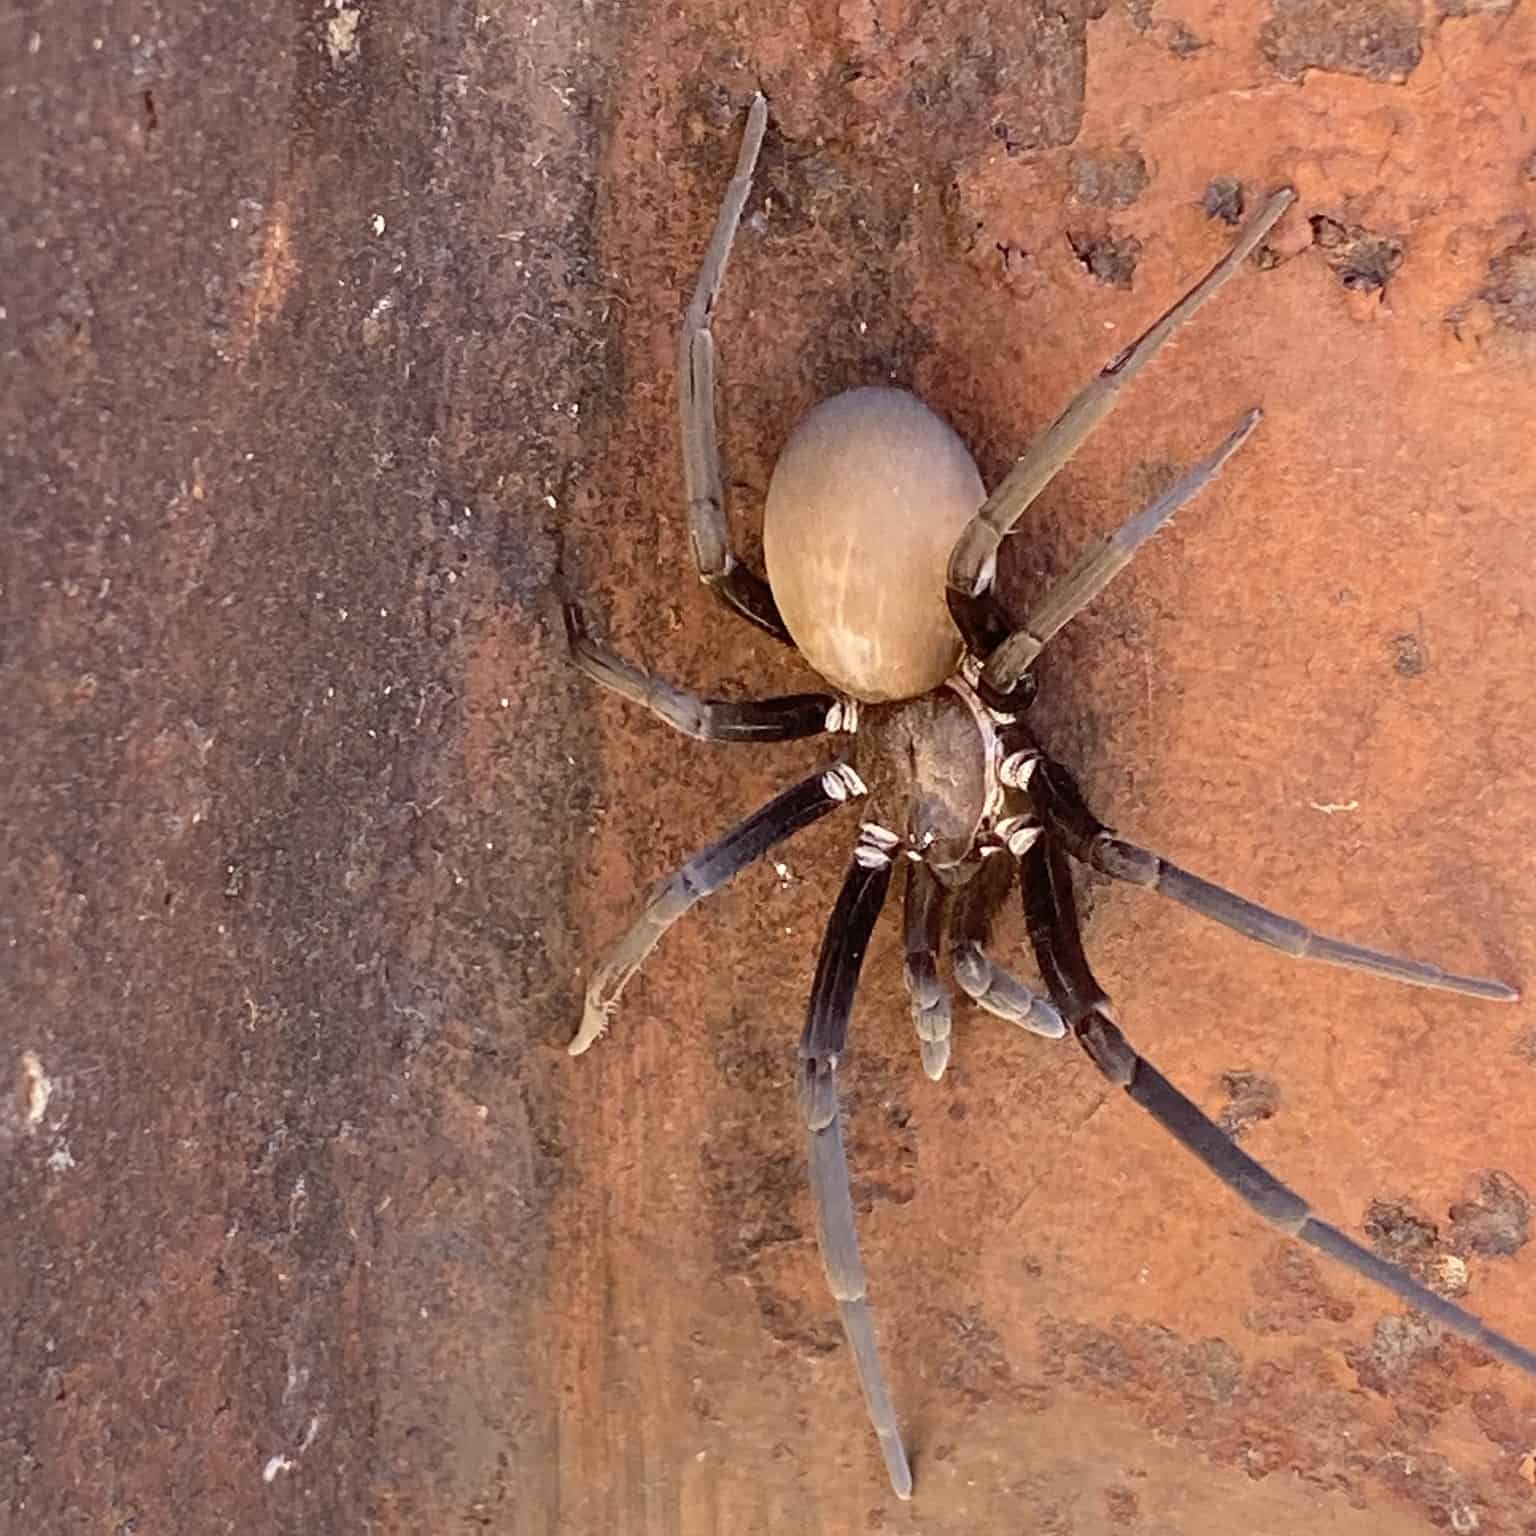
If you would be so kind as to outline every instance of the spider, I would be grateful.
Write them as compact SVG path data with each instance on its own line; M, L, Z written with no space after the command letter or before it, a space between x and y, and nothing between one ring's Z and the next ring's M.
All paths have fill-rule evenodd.
M1491 1001L1516 1001L1515 988L1318 934L1119 837L1091 813L1070 773L1046 754L1024 721L1035 690L1030 664L1170 517L1216 477L1262 416L1252 409L1212 453L1076 563L1019 626L1010 625L993 590L997 548L1028 506L1115 405L1120 392L1188 318L1238 271L1295 198L1291 189L1277 190L1212 271L1100 372L1020 459L990 497L959 436L910 393L858 388L815 406L793 431L773 471L763 518L767 582L737 561L730 547L715 423L713 313L766 128L767 102L759 93L750 106L742 148L679 337L679 390L691 548L700 577L729 608L798 651L836 691L740 702L698 698L629 665L594 642L576 605L564 605L573 662L589 677L701 741L762 742L841 732L853 738L847 754L772 799L658 884L636 922L594 965L572 1054L584 1052L603 1032L625 984L674 922L791 834L856 799L870 804L821 946L798 1052L798 1102L805 1125L819 1248L894 1492L909 1499L913 1485L868 1306L839 1117L837 1080L864 955L898 863L904 868L904 974L924 1070L939 1080L951 1054L951 996L938 969L947 924L954 982L981 1009L1047 1039L1074 1038L1095 1065L1257 1213L1504 1361L1536 1376L1536 1356L1312 1214L1308 1203L1245 1153L1128 1042L1084 955L1069 861L1156 892L1279 952ZM1046 995L1039 995L1004 968L988 949L996 911L1017 887Z

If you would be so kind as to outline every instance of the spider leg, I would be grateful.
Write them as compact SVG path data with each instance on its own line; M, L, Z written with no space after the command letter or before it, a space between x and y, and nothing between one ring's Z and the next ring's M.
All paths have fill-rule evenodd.
M1235 274L1295 198L1294 192L1286 187L1275 193L1241 234L1227 255L1136 340L1114 357L1027 450L963 531L950 555L947 586L963 596L974 595L992 585L998 547L1017 520L1115 406L1121 389L1140 371L1185 322Z
M984 859L980 869L962 890L956 905L952 962L956 982L971 1000L996 1017L1047 1038L1060 1039L1068 1032L1057 1008L1046 998L1037 994L992 958L988 951L996 912L1018 880L1020 863L1010 851L1002 850Z
M601 1036L627 982L671 926L703 898L714 893L785 838L832 811L851 797L865 794L865 787L852 768L839 762L784 790L710 845L694 853L678 870L654 887L638 919L595 963L588 985L582 1022L568 1048L571 1055L582 1054Z
M935 1081L941 1080L950 1056L952 1015L950 994L937 970L947 892L926 863L912 860L909 865L904 901L905 962L904 977L926 1076Z
M1436 965L1399 956L1324 935L1186 871L1146 849L1117 837L1089 811L1071 775L1058 764L1043 759L1028 788L1049 830L1059 838L1073 856L1114 879L1149 888L1246 937L1298 959L1310 959L1371 973L1408 985L1445 990L1492 1001L1517 1001L1519 991L1501 982L1448 972Z
M859 975L869 939L889 888L894 835L867 825L855 852L820 949L806 1022L800 1042L799 1102L808 1132L810 1177L816 1211L818 1244L826 1273L853 1354L871 1422L878 1437L893 1490L903 1500L911 1497L912 1481L878 1351L857 1236L848 1165L841 1135L836 1080L837 1066L843 1054Z
M1213 453L1195 465L1152 502L1132 516L1121 528L1086 551L1068 572L1054 584L1021 625L988 656L982 675L986 684L1001 694L1009 693L1053 636L1096 598L1147 541L1183 507L1218 476L1225 465L1263 418L1258 408L1249 411Z
M1061 850L1049 836L1027 854L1024 887L1027 924L1042 972L1076 1039L1104 1076L1119 1086L1218 1178L1268 1222L1326 1254L1499 1359L1536 1376L1536 1353L1496 1332L1478 1318L1420 1284L1403 1269L1379 1257L1335 1227L1314 1217L1307 1201L1235 1145L1210 1118L1132 1047L1116 1024L1113 1007L1088 968L1072 896L1070 866Z
M760 92L753 98L733 178L724 197L678 340L678 389L691 548L701 578L727 606L788 645L792 643L766 581L738 563L730 544L715 413L715 356L710 322L719 296L731 248L748 196L768 117L766 100Z
M784 741L815 735L833 729L848 729L849 706L835 695L804 693L761 700L733 701L701 698L644 672L596 644L588 634L582 614L574 604L565 603L563 614L573 663L590 678L633 703L639 704L683 733L703 741Z

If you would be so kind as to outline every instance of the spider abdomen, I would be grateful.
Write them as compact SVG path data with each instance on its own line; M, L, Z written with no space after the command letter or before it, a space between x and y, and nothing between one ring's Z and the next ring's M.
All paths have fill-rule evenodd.
M863 387L835 396L808 411L793 431L771 475L764 516L764 545L769 583L788 631L810 664L837 689L868 703L915 698L942 683L958 666L963 644L947 610L945 576L951 548L987 494L974 462L959 436L921 401L901 390Z

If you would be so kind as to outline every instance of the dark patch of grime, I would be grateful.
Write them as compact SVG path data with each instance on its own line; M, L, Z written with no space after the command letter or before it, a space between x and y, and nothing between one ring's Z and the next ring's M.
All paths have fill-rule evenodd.
M1498 325L1520 333L1536 333L1536 235L1528 234L1490 261L1487 282L1481 294ZM1528 162L1528 179L1536 179L1536 154Z
M1132 148L1112 151L1078 152L1071 157L1071 195L1080 203L1115 209L1128 208L1136 202L1149 183L1149 174L1145 159L1139 151Z
M1353 1304L1329 1291L1321 1265L1295 1242L1283 1242L1252 1271L1256 1300L1244 1315L1244 1323L1258 1335L1306 1336L1321 1321L1336 1323L1347 1322L1354 1314Z
M1124 290L1131 290L1141 249L1140 241L1134 236L1116 236L1107 231L1067 230L1067 239L1078 262L1095 281Z
M815 1357L831 1355L846 1346L843 1331L835 1316L825 1311L811 1310L787 1297L776 1288L759 1281L751 1287L764 1327L771 1337L798 1353Z
M1374 1200L1367 1209L1363 1223L1363 1232L1371 1248L1383 1258L1406 1269L1417 1278L1427 1282L1443 1251L1437 1227L1402 1201Z
M1246 202L1243 184L1238 178L1231 176L1219 176L1212 179L1202 197L1201 207L1208 216L1230 226L1239 226L1244 218Z
M1525 1190L1511 1175L1494 1169L1484 1176L1476 1199L1458 1203L1450 1208L1449 1244L1458 1255L1475 1254L1486 1257L1508 1257L1518 1252L1530 1239L1530 1200Z
M1134 29L1178 58L1189 58L1209 46L1208 42L1181 20L1157 17L1155 13L1156 0L1127 0L1126 11Z
M1134 1526L1140 1518L1140 1501L1136 1491L1122 1484L1104 1489L1105 1518L1110 1524L1120 1526Z
M1423 676L1429 668L1429 660L1427 648L1421 636L1415 633L1405 631L1394 635L1391 640L1392 668L1397 675L1406 679L1416 679Z
M1395 237L1370 231L1358 225L1349 224L1318 213L1309 219L1314 245L1322 251L1329 266L1340 283L1351 291L1373 292L1383 289L1401 264L1404 253L1403 242Z
M962 1312L947 1311L941 1316L944 1332L937 1365L940 1382L977 1405L1005 1401L1029 1412L1043 1412L1052 1402L1051 1388L1043 1382L1020 1379L1007 1358L999 1335L973 1310Z
M935 163L955 162L974 154L989 133L1012 155L1072 144L1081 128L1087 61L1087 23L1104 9L1099 0L1025 0L960 7L946 2L870 17L849 7L835 63L823 71L824 116L830 121L847 114L854 138L889 145L892 122L921 121L924 153Z
M1433 1375L1443 1388L1454 1353L1443 1329L1419 1313L1390 1314L1377 1321L1369 1347L1351 1346L1344 1353L1362 1386L1388 1397L1409 1398L1410 1377L1425 1379ZM1436 1415L1446 1406L1443 1400L1436 1406Z
M1486 1388L1473 1394L1471 1401L1472 1414L1483 1434L1503 1451L1513 1456L1523 1456L1531 1451L1533 1440L1528 1413L1511 1402L1504 1392L1495 1388Z
M1421 8L1416 0L1274 0L1272 13L1259 32L1260 51L1268 64L1283 79L1297 79L1310 69L1359 76L1373 81L1401 83L1419 64L1423 49Z
M1251 1125L1271 1118L1277 1113L1280 1103L1280 1090L1274 1080L1262 1074L1246 1071L1233 1071L1222 1074L1221 1087L1228 1101L1217 1120L1227 1135L1237 1141Z
M1434 1525L1457 1536L1472 1536L1483 1529L1498 1530L1503 1526L1484 1526L1490 1511L1472 1491L1463 1477L1444 1457L1433 1453L1424 1454L1394 1448L1378 1460L1373 1470L1386 1487L1421 1510Z

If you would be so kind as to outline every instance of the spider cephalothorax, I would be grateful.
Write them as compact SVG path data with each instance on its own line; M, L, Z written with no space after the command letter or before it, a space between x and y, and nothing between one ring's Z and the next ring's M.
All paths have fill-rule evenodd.
M1069 861L1156 891L1247 937L1287 953L1489 1000L1514 1000L1513 988L1316 934L1118 837L1089 811L1070 774L1041 749L1022 718L1035 689L1029 667L1043 647L1175 512L1210 482L1260 420L1251 410L1218 448L1068 571L1019 626L1010 625L992 590L998 543L1170 335L1238 270L1293 200L1288 189L1274 195L1220 263L1086 386L988 498L970 455L951 429L912 395L889 389L853 390L815 407L794 431L775 469L763 518L767 583L731 555L714 418L714 348L709 323L768 120L759 95L680 338L680 394L691 543L700 576L730 608L798 650L836 691L745 702L702 700L633 668L592 642L574 605L565 610L573 658L585 673L700 740L779 741L830 732L851 735L850 751L770 801L659 884L636 922L595 965L573 1055L600 1036L625 984L673 921L797 829L857 800L866 814L820 951L799 1051L799 1088L820 1248L895 1492L910 1496L911 1476L880 1362L859 1254L836 1084L864 952L896 870L903 867L905 976L925 1071L941 1078L950 1056L950 997L943 960L961 991L986 1011L1050 1039L1072 1034L1096 1066L1260 1214L1511 1364L1536 1375L1536 1357L1312 1214L1306 1202L1250 1158L1127 1042L1082 950ZM989 953L993 915L1017 889L1045 993L1019 980Z

